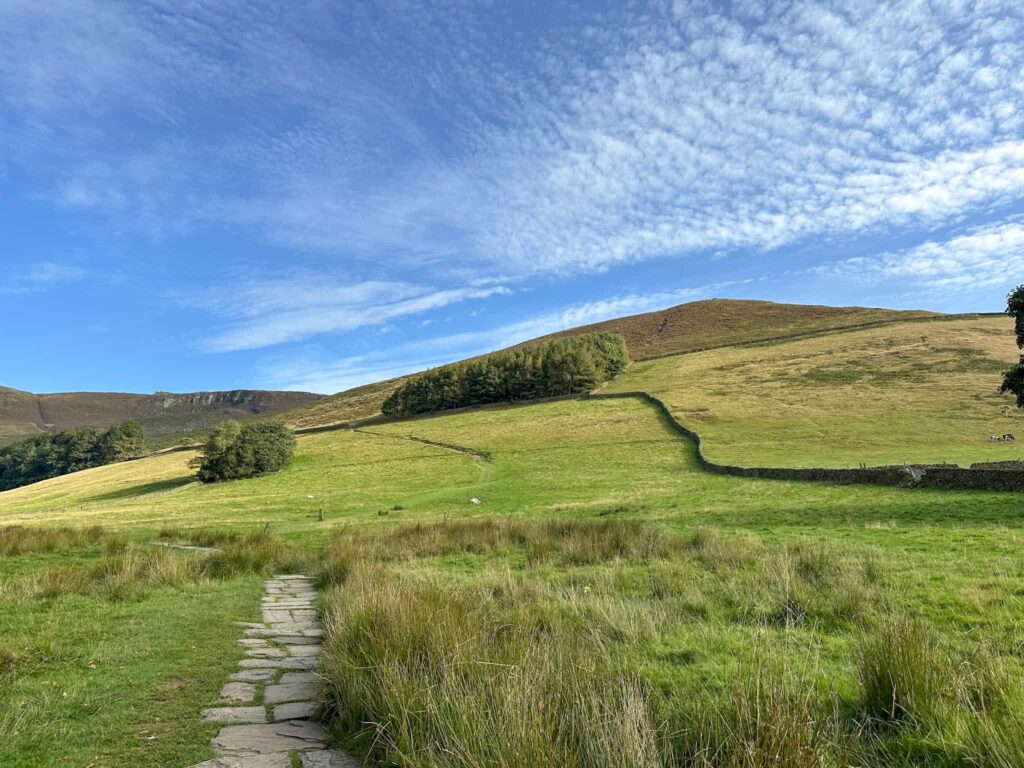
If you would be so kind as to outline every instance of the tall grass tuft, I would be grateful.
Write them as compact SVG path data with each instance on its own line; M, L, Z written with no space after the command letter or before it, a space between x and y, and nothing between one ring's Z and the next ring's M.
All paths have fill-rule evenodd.
M872 722L895 725L911 722L921 724L937 716L943 691L953 678L950 660L939 651L935 637L925 624L919 620L902 616L884 619L875 629L864 634L858 649L857 658L863 712Z

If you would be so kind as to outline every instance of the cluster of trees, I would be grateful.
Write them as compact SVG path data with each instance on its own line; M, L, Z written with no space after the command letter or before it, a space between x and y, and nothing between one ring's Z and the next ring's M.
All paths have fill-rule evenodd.
M610 333L596 333L558 339L516 350L495 353L482 358L432 369L403 384L383 403L382 410L385 415L404 416L488 403L517 401L587 392L623 371L629 362L627 347L621 335Z
M144 451L144 431L137 422L128 421L106 430L84 429L63 431L52 435L48 434L31 437L0 449L0 490L6 490L76 471L132 458Z
M1015 324L1015 333L1017 346L1024 351L1024 283L1010 293L1007 298L1007 314L1014 318ZM1019 363L1006 373L1001 388L1001 392L1009 392L1015 395L1018 407L1024 408L1024 355L1021 355Z
M293 433L281 424L250 422L242 424L230 420L220 424L214 429L204 445L202 456L195 460L193 466L198 467L197 478L204 483L259 476L283 469L291 462L296 442Z

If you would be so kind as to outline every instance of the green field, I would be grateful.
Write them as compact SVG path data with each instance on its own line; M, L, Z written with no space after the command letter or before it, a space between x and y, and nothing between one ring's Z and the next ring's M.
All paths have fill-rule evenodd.
M918 490L752 480L704 474L696 466L694 446L674 433L652 407L630 399L499 407L300 437L293 466L273 476L209 486L190 485L186 451L99 468L0 494L0 524L50 528L99 524L143 553L154 535L203 540L211 530L250 532L269 526L290 545L252 568L270 568L285 555L340 589L328 596L328 620L335 627L328 674L344 707L336 726L338 740L387 764L425 766L448 748L497 750L487 737L510 712L549 687L578 689L581 699L549 699L560 723L593 717L594 756L581 761L571 745L528 751L514 765L841 765L847 750L863 765L1010 765L985 754L1022 754L992 740L1004 731L993 717L1020 717L1021 500L1012 494ZM152 753L154 764L184 764L207 755L209 730L197 717L237 656L233 619L255 617L260 583L243 568L236 576L153 578L127 593L60 576L59 568L85 569L126 555L112 546L55 546L53 551L0 556L2 616L0 740L4 765L52 765L68 754L71 764L126 765ZM872 638L893 638L926 655L940 680L915 698L904 721L876 729L862 660ZM781 693L759 717L804 709L820 732L811 763L764 761L772 745L750 742L745 680L763 679ZM548 670L518 682L519 697L497 702L482 696L503 680L442 677L446 631L471 635L477 652L505 670ZM366 740L365 719L409 717L428 690L444 691L482 715L474 725L463 710L447 712L445 722L419 721L413 743L392 733L375 748ZM403 698L376 696L384 680L354 674L371 662L381 671L400 649L420 609L436 616L436 636L417 634L418 686L401 688ZM626 735L612 732L624 706L646 724L662 722L683 741L643 760L628 750ZM548 721L517 718L518 739L555 742ZM574 647L590 658L564 679L558 658ZM72 703L40 723L59 686L70 686ZM686 749L715 743L721 758L699 758ZM131 688L131 695L111 706L109 692ZM976 706L997 695L1001 714ZM742 751L763 755L759 763L739 761ZM812 737L792 724L796 741Z
M663 400L678 419L703 437L706 456L715 462L750 466L847 466L938 462L969 463L1023 458L1017 443L991 442L991 435L1013 434L1024 438L1024 413L1013 407L1012 397L997 392L1004 371L1017 359L1009 318L973 318L904 323L780 343L731 347L636 363L601 391L643 390Z

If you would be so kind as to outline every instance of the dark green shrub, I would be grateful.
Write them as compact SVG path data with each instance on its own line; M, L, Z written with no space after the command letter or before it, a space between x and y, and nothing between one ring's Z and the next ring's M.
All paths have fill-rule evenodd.
M251 422L243 425L233 422L223 422L213 431L203 448L203 455L197 461L198 468L197 477L201 482L213 482L259 476L286 468L293 455L295 446L295 436L281 424Z

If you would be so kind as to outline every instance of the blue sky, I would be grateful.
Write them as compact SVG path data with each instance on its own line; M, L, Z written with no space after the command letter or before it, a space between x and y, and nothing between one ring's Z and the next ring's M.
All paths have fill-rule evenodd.
M330 392L471 355L560 328L712 296L960 311L999 311L1006 291L1024 279L1024 7L1016 0L976 2L714 2L634 3L356 2L0 0L0 302L6 322L0 337L0 384L36 391L283 388Z

